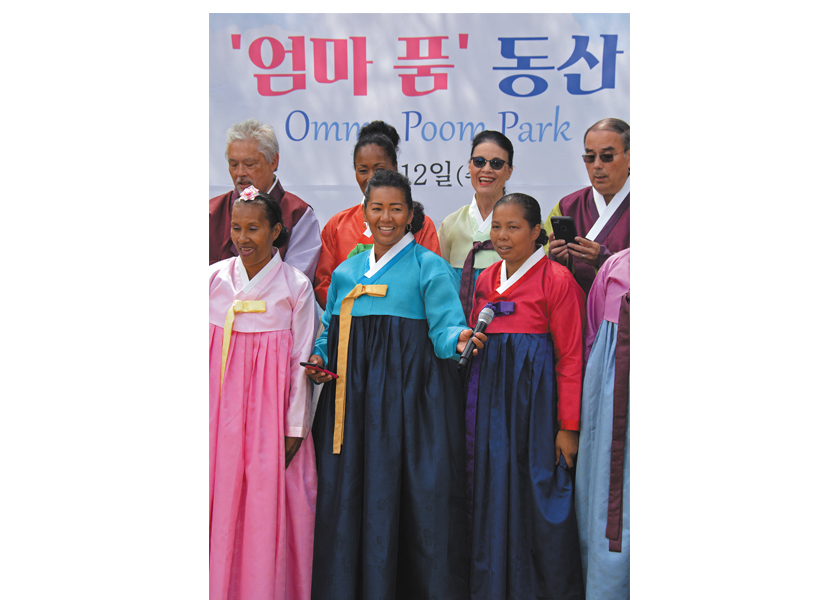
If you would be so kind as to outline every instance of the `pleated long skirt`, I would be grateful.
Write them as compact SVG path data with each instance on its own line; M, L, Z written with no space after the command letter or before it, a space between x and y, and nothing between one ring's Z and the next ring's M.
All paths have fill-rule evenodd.
M609 552L609 541L606 537L613 423L616 348L618 324L603 320L589 355L583 389L580 444L577 469L576 510L580 528L580 542L587 600L620 600L629 598L630 558L630 427L628 421L623 475L621 552Z
M552 340L549 334L521 334L497 333L489 336L487 345L472 362L467 400L468 472L468 498L471 502L471 597L475 600L574 600L583 598L578 532L573 503L572 478L562 457L559 465L555 466L555 436L558 429Z
M316 516L312 595L314 600L375 599L401 600L462 599L468 596L464 476L464 402L455 361L435 357L426 321L386 316L353 317L349 344L344 442L340 454L333 454L335 407L335 381L324 386L313 429L319 478ZM336 366L339 316L332 317L328 341L329 365Z
M210 324L210 465L209 600L305 600L310 596L313 537L317 483L314 450L310 436L303 441L289 468L285 469L285 411L288 400L290 370L288 357L293 342L290 330L253 333L232 332L224 384L220 387L223 328Z

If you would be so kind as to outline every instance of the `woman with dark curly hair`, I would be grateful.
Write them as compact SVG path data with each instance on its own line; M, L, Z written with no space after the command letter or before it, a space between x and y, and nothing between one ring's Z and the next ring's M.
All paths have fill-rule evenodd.
M364 212L361 203L337 213L328 221L321 233L322 248L316 270L314 290L319 305L324 308L332 274L336 267L353 254L361 250L369 249L373 243L372 233L364 217ZM397 171L397 154L400 137L395 128L380 120L365 125L359 132L358 139L353 151L353 163L357 182L363 195L368 182L375 172L383 169ZM426 216L422 228L415 228L415 238L417 243L436 253L441 254L434 222Z
M418 204L412 201L409 180L397 172L383 169L374 174L366 189L364 213L373 235L374 246L346 260L334 271L322 320L324 329L309 360L338 374L306 369L312 381L325 384L313 426L319 478L315 534L312 598L317 600L466 598L468 594L464 475L464 408L456 361L473 333L465 325L454 271L441 257L415 243Z

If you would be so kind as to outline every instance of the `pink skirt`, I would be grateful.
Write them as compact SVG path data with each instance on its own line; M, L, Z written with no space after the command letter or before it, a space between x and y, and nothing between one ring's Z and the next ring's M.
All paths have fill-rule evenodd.
M305 438L289 467L285 469L285 416L289 398L289 354L293 345L290 331L251 333L232 332L224 383L220 394L220 377L223 328L210 324L210 600L310 599L317 478L312 437Z

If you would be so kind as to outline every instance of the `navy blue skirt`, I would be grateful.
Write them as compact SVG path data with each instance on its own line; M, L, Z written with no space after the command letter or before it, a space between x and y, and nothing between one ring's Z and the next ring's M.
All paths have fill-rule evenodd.
M436 358L425 321L386 316L353 317L349 343L344 443L340 455L332 452L335 410L335 381L324 386L313 426L318 472L318 488L314 547L312 598L318 600L366 599L464 599L469 596L466 527L464 400L455 361ZM329 365L336 365L339 316L331 319L328 341Z
M558 428L552 339L549 334L519 334L500 333L489 335L487 344L471 364L467 405L468 466L470 495L472 552L470 580L472 598L476 600L508 599L513 600L570 600L583 598L581 567L577 527L573 503L572 479L561 456L560 466L555 466L555 438Z

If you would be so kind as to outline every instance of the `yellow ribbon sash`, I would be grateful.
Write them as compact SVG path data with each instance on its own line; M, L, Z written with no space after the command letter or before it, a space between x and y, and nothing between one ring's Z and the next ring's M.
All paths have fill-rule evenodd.
M347 358L352 316L351 312L356 298L366 294L377 297L385 297L388 286L384 284L374 285L365 285L357 284L342 301L340 309L340 320L337 365L337 374L335 398L335 420L333 450L333 454L339 454L343 443L345 414Z
M223 383L225 374L226 362L229 346L233 322L235 317L235 313L252 312L266 312L266 301L249 301L235 300L233 304L227 313L224 328L224 333L222 350L221 373L221 383Z

